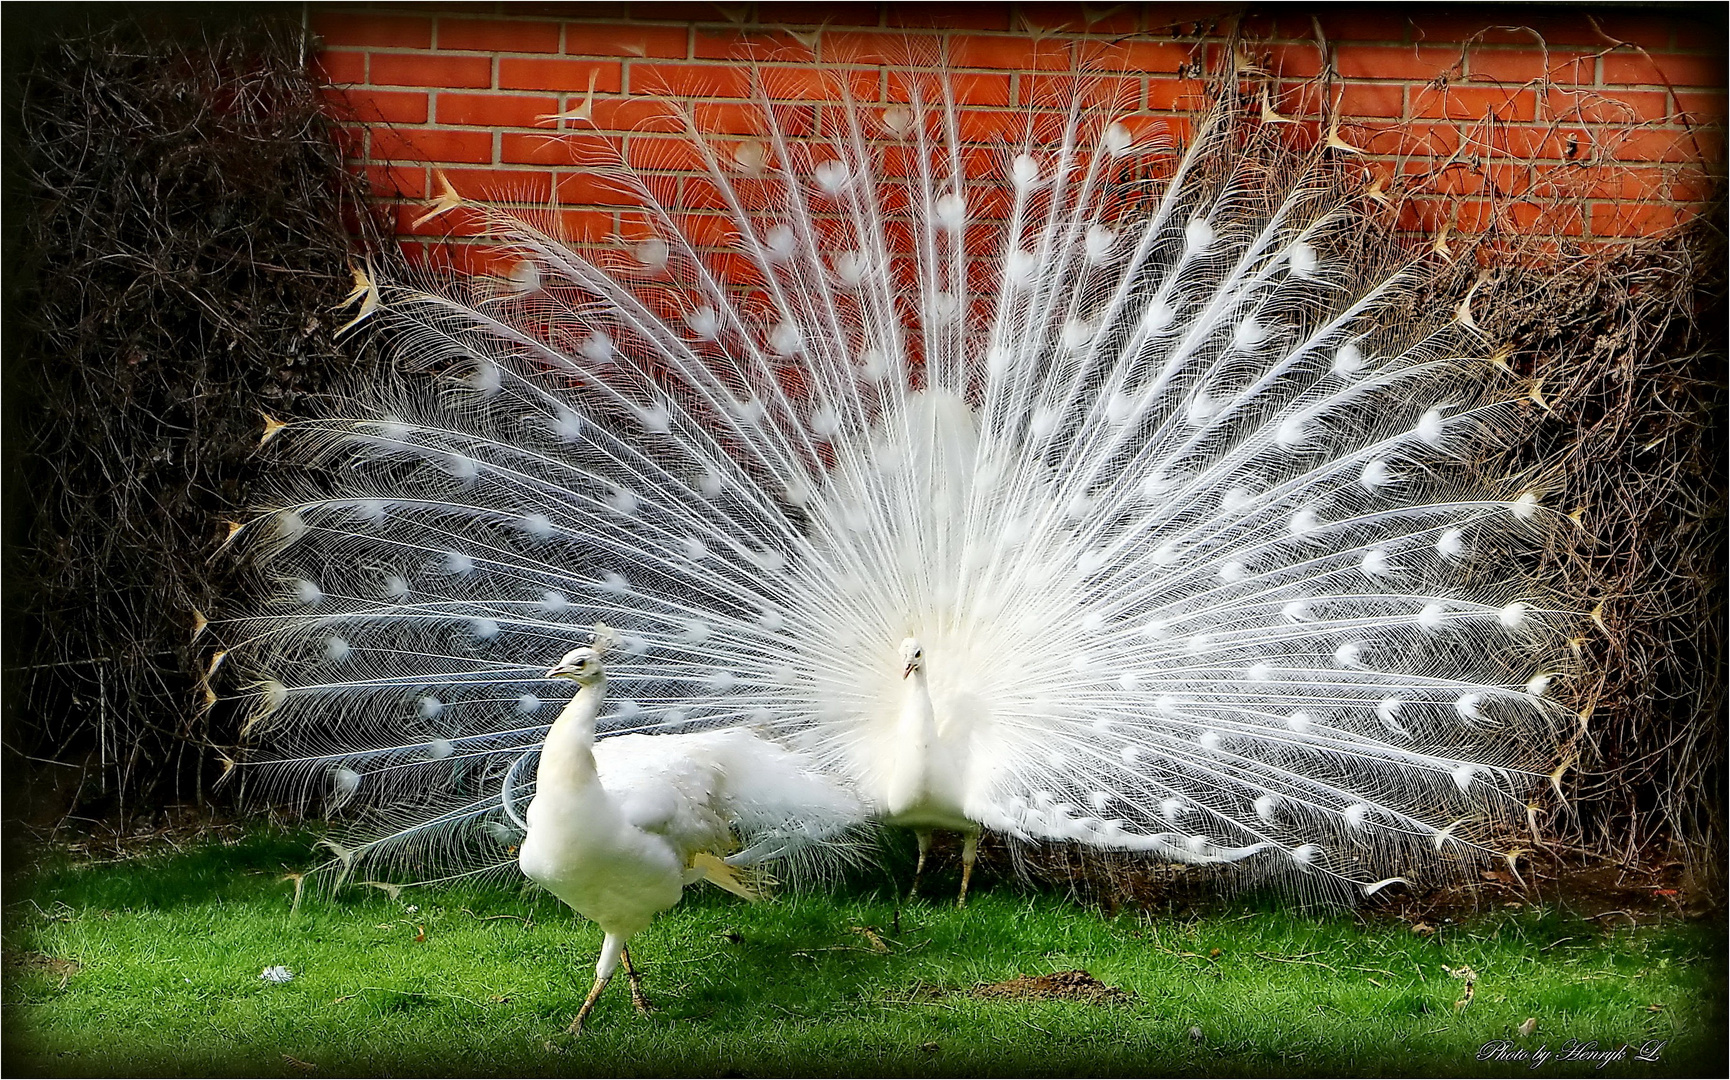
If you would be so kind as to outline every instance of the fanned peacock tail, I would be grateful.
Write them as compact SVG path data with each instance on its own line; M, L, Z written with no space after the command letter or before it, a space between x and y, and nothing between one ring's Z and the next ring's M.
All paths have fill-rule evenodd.
M1519 391L1472 313L1474 285L1440 254L1406 252L1391 240L1374 197L1324 149L1301 153L1225 95L1176 148L1082 77L1048 108L1028 108L1006 147L967 144L943 74L891 72L891 105L855 102L847 79L834 79L835 107L761 105L754 137L714 136L679 106L701 181L630 169L612 143L592 139L593 175L643 207L623 239L570 244L529 217L447 196L435 212L473 215L505 244L516 262L505 276L376 284L398 357L425 373L273 434L269 448L282 493L236 540L277 575L279 592L227 626L229 669L248 683L254 766L314 805L358 813L369 854L444 871L508 862L514 827L500 788L526 802L533 770L521 767L563 702L541 672L599 619L623 630L602 734L751 725L871 791L894 754L902 638L923 642L935 709L969 749L966 814L1010 838L1070 841L1189 862L1238 862L1320 894L1447 870L1485 851L1498 824L1518 821L1574 716L1546 693L1570 669L1566 629L1577 621L1532 578L1556 516L1535 485L1483 477L1480 465L1520 422Z

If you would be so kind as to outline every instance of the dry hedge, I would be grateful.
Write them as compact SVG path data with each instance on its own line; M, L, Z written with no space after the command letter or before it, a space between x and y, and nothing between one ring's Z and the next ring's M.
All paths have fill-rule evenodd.
M210 557L247 498L248 460L261 430L260 411L301 411L335 375L366 361L331 341L355 240L376 240L361 181L348 173L306 65L301 30L247 12L227 24L99 10L68 18L62 8L53 27L10 14L7 23L4 652L9 811L110 813L200 797L213 766L204 748L213 741L195 694L200 658L191 645L194 621L222 586Z

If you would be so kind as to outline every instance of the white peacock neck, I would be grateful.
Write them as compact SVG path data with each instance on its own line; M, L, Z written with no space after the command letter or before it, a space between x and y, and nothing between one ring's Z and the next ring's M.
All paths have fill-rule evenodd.
M923 664L913 668L906 677L901 718L898 732L904 751L922 752L930 748L938 738L934 709Z
M581 685L549 730L542 748L537 775L538 790L547 790L550 784L572 785L594 780L596 773L593 747L595 739L595 724L606 689L606 678L602 676Z

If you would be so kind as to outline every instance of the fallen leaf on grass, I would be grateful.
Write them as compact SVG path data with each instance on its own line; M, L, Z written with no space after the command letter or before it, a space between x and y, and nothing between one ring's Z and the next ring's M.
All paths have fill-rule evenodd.
M1530 1017L1518 1026L1519 1035L1526 1037L1531 1036L1537 1027L1537 1017Z
M264 981L275 984L286 983L295 977L293 971L284 966L276 965L265 968L260 974L258 978Z
M872 950L879 953L886 953L890 951L888 945L872 927L866 926L853 926L849 929L855 933L866 938L872 946Z
M1435 927L1427 922L1418 922L1411 926L1412 932L1421 936L1428 936L1435 933Z
M307 1072L315 1071L319 1068L316 1064L304 1061L285 1053L280 1055L284 1061L297 1068Z

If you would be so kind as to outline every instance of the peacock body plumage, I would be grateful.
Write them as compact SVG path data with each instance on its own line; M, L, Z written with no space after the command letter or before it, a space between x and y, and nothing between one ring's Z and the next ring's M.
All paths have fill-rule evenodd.
M1490 849L1496 827L1526 820L1527 798L1575 718L1550 692L1572 663L1565 639L1575 620L1533 577L1556 516L1536 485L1484 476L1480 467L1518 422L1521 394L1473 313L1474 291L1439 253L1404 251L1337 150L1301 152L1226 96L1177 146L1079 79L994 149L964 143L947 77L914 69L892 75L890 104L858 102L837 78L834 107L761 104L753 136L718 135L678 104L698 179L631 167L612 142L585 140L592 173L642 207L604 242L574 243L525 215L445 195L431 213L472 215L511 253L501 275L363 281L364 316L389 321L395 355L421 372L268 437L280 496L238 535L281 588L228 626L228 664L248 688L253 766L324 807L357 816L363 840L347 854L454 872L510 864L532 756L561 705L544 672L599 619L620 629L599 736L747 726L859 793L876 820L1074 843L1192 863L1237 863L1315 894L1340 894L1447 869ZM912 678L903 642L922 652Z

